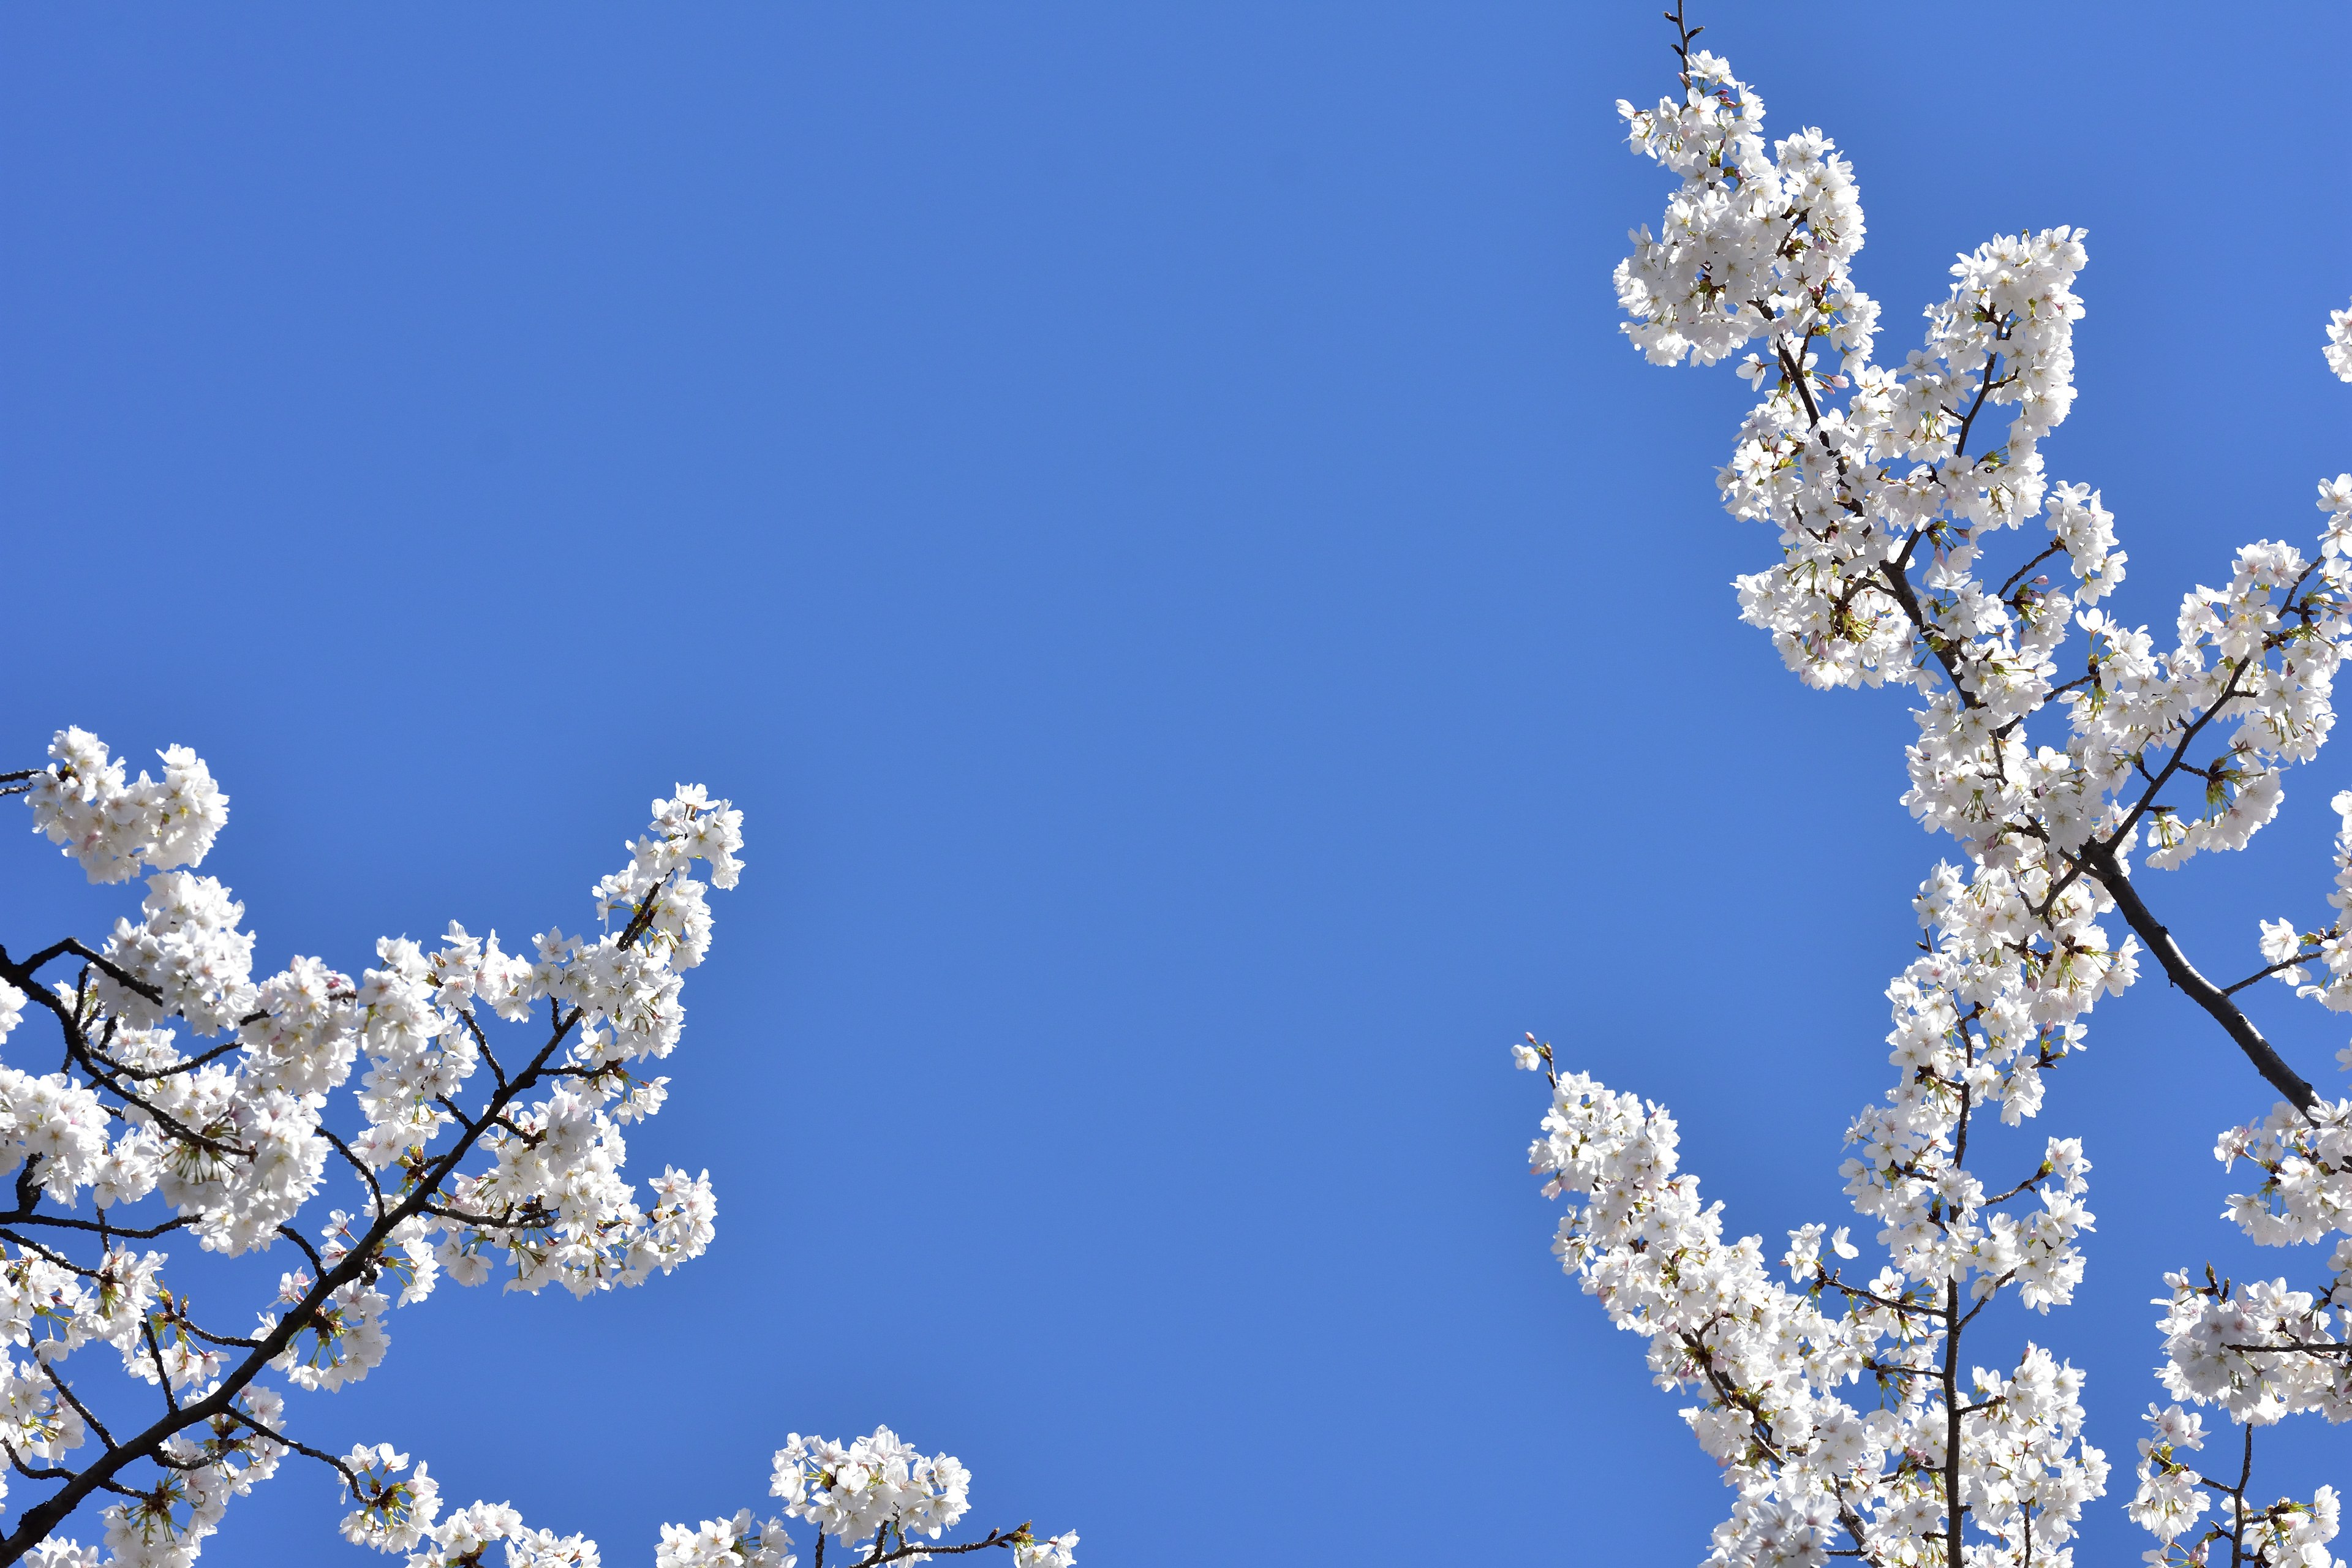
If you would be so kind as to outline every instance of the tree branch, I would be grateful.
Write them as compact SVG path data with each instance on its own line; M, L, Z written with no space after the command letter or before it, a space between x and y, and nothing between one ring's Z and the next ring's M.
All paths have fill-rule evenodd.
M2319 1098L2313 1087L2290 1068L2227 993L2202 975L2190 963L2167 927L2154 915L2121 868L2114 850L2095 838L2084 849L2081 862L2109 893L2129 926L2158 958L2171 983L2214 1018L2253 1064L2257 1071L2299 1110L2307 1113Z

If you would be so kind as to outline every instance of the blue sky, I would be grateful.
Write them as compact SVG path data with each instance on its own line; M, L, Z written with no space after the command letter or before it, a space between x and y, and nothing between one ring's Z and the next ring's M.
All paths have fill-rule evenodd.
M656 1525L757 1504L783 1435L893 1427L973 1466L977 1521L1079 1529L1090 1563L1696 1561L1727 1496L1622 1337L1557 1273L1523 1154L1541 1098L1504 1048L1523 1028L1682 1116L1685 1155L1746 1231L1840 1217L1838 1135L1885 1084L1883 987L1915 940L1907 898L1939 854L1900 810L1902 698L1803 692L1735 616L1727 582L1772 549L1713 500L1743 391L1729 375L1652 370L1618 340L1608 270L1666 187L1622 148L1612 105L1670 83L1655 5L963 5L10 10L0 17L0 495L8 528L9 767L73 721L134 752L193 744L235 798L213 869L246 898L265 963L312 951L356 969L383 932L570 928L653 795L697 779L746 808L751 868L692 985L668 1110L632 1140L633 1168L709 1167L721 1194L719 1244L680 1274L588 1303L449 1292L398 1318L385 1370L297 1414L310 1441L390 1440L427 1458L457 1501L483 1496L646 1562ZM1819 123L1855 159L1893 358L1958 250L2018 226L2088 226L2077 412L2045 449L2054 476L2099 485L2132 557L2117 613L2159 624L2246 539L2310 535L2313 480L2352 466L2352 400L2317 354L2324 314L2352 298L2337 72L2352 27L2336 8L1721 5L1701 18L1787 130ZM2253 1073L2158 978L2095 1016L2092 1053L2056 1079L2043 1126L2088 1140L2099 1231L2081 1307L2004 1326L2090 1368L2094 1431L2127 1473L2161 1268L2211 1258L2275 1273L2221 1226L2211 1135L2270 1103ZM2340 752L2290 781L2286 819L2237 860L2197 861L2148 893L2216 972L2254 968L2254 917L2322 912ZM122 904L20 833L0 836L0 942L101 931ZM295 1469L235 1510L208 1563L337 1562L328 1478ZM2324 1087L2344 1028L2276 991L2256 1016ZM2281 1483L2346 1478L2344 1435L2308 1425ZM2086 1562L2141 1550L2110 1499Z

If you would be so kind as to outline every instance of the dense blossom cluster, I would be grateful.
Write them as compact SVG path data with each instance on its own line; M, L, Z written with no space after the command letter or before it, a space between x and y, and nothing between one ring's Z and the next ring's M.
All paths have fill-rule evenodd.
M2172 648L2092 607L2123 579L2126 560L2096 491L2046 479L2039 444L2066 416L2074 399L2072 330L2084 310L2072 286L2086 258L2083 235L2067 228L1995 238L1956 262L1951 293L1928 309L1926 342L1898 368L1871 363L1876 311L1847 275L1863 230L1851 170L1817 131L1764 146L1761 103L1718 57L1695 53L1684 101L1622 108L1634 147L1681 176L1662 240L1641 229L1617 277L1630 338L1656 363L1712 362L1760 337L1770 357L1750 354L1741 371L1762 392L1718 480L1728 510L1779 530L1781 561L1738 582L1743 617L1769 632L1791 669L1822 688L1904 681L1924 693L1906 805L1994 866L2079 850L2095 835L2126 854L2146 829L2152 865L2171 866L2203 848L2238 848L2276 812L2281 768L2312 757L2333 724L2331 680L2352 631L2352 490L2322 486L2328 519L2316 556L2269 541L2241 550L2226 586L2184 596ZM2051 541L1998 587L1979 575L1979 554L1998 534L2039 518ZM2147 796L2144 764L2193 776L2207 787L2189 811ZM2089 641L2081 677L2060 682L2058 650L2077 627ZM2056 700L2068 731L2037 745L2023 721ZM2071 588L2033 571L2062 558ZM2201 766L2189 753L2202 735L2215 750ZM1821 347L1838 351L1836 374L1819 364Z
M968 1511L969 1471L950 1455L925 1456L886 1427L847 1443L793 1434L774 1457L771 1493L782 1500L786 1517L803 1520L859 1551L866 1542L887 1551L893 1541L902 1549L913 1536L936 1541ZM1069 1568L1078 1539L1075 1533L1034 1541L1025 1526L1003 1537L1012 1543L1016 1568Z
M908 1545L918 1535L934 1542L968 1511L969 1472L950 1455L923 1456L886 1427L845 1444L793 1435L774 1457L772 1492L783 1500L786 1518L800 1519L859 1558L924 1562L929 1555ZM407 1568L471 1568L491 1544L502 1543L507 1568L600 1568L599 1550L593 1541L528 1528L511 1505L478 1502L441 1519L438 1488L421 1463L407 1476L408 1457L383 1445L355 1449L346 1459L362 1503L342 1523L348 1539L407 1555ZM654 1568L794 1568L798 1561L782 1519L760 1520L747 1508L729 1519L661 1526ZM1076 1534L1036 1540L1025 1525L951 1550L1002 1546L1010 1551L1014 1568L1073 1568Z
M2149 1564L2205 1568L2220 1547L2230 1546L2233 1563L2323 1568L2336 1560L2326 1546L2339 1531L2339 1499L2333 1487L2321 1486L2308 1503L2285 1499L2260 1510L2247 1503L2244 1479L2232 1487L2206 1479L2187 1456L2204 1447L2206 1436L2201 1416L2176 1404L2160 1410L2151 1405L2147 1416L2150 1435L2140 1440L2139 1484L2127 1510L2134 1521L2157 1537L2161 1544L2145 1555ZM2210 1493L2219 1493L2227 1505L2199 1534L2183 1541L2214 1506Z
M2337 1324L2352 1308L2352 1101L2328 1102L2292 1075L2221 989L2198 975L2132 884L2132 856L2158 869L2245 844L2280 808L2283 771L2315 755L2333 728L2332 681L2352 639L2352 474L2320 484L2324 525L2312 549L2268 540L2241 549L2223 584L2184 595L2168 643L2099 607L2127 566L2098 491L2046 476L2040 446L2069 414L2085 237L2070 227L1997 237L1959 258L1919 346L1897 367L1874 360L1879 310L1850 276L1865 229L1851 165L1813 129L1767 144L1761 100L1685 31L1683 92L1646 110L1621 103L1633 149L1679 178L1658 234L1642 227L1615 277L1628 338L1654 364L1717 363L1755 344L1737 370L1759 395L1717 482L1729 512L1775 528L1780 559L1737 583L1740 612L1813 687L1909 686L1918 694L1904 805L1960 850L1920 886L1921 952L1889 985L1895 1086L1850 1124L1845 1190L1885 1263L1864 1265L1853 1227L1801 1226L1770 1274L1759 1238L1726 1239L1722 1213L1680 1169L1666 1111L1559 1068L1532 1036L1514 1054L1554 1090L1530 1165L1568 1205L1554 1250L1619 1325L1645 1335L1659 1384L1695 1399L1683 1415L1736 1494L1710 1563L2064 1564L2083 1508L2106 1489L2107 1460L2084 1439L2080 1374L2031 1342L2000 1373L1962 1359L1962 1338L2000 1294L2040 1312L2068 1304L2082 1277L2088 1162L2078 1139L2047 1137L2039 1164L1994 1194L1961 1160L1973 1118L2019 1126L2042 1110L2048 1072L2084 1047L2093 1005L2133 984L2151 951L2289 1098L2264 1123L2223 1135L2219 1152L2267 1173L2230 1212L2258 1243L2335 1243L2332 1280L2318 1292L2173 1275L2161 1321L2167 1392L2252 1428L2301 1411L2352 1417L2352 1363ZM2199 1415L2153 1410L2130 1515L2159 1539L2150 1562L2200 1562L2221 1541L2243 1562L2327 1567L2336 1494L2263 1507L2177 1459L2204 1441ZM2263 924L2265 970L2338 1011L2352 1006L2352 794L2342 795L2334 925ZM1985 567L1998 535L2038 521L2048 532L1999 581ZM2328 363L2352 380L2352 312L2335 313Z
M1911 1564L1939 1561L1953 1492L2014 1560L2065 1564L2083 1506L2105 1489L2107 1460L2082 1438L2081 1374L2029 1343L2009 1373L1958 1366L1946 1349L1982 1300L2012 1283L2039 1303L2066 1300L2081 1267L2073 1239L2092 1219L2082 1202L2089 1164L2074 1141L2050 1139L2041 1168L2007 1196L2038 1204L2022 1216L2002 1211L1951 1158L1956 1086L1910 1082L1856 1121L1847 1173L1860 1212L1878 1217L1894 1263L1855 1275L1843 1267L1861 1253L1844 1228L1801 1227L1780 1259L1790 1283L1773 1277L1759 1238L1724 1239L1721 1204L1703 1204L1696 1177L1679 1172L1675 1122L1663 1110L1572 1073L1552 1076L1553 1105L1529 1158L1549 1195L1570 1197L1553 1249L1620 1326L1644 1334L1660 1386L1698 1396L1683 1415L1738 1494L1730 1518L1716 1529L1709 1563L1822 1563L1831 1552L1860 1552L1874 1563ZM1550 1073L1549 1047L1521 1046L1520 1064ZM1942 1462L1957 1435L1962 1462L1949 1473Z
M306 955L258 978L243 905L199 866L226 822L227 803L202 760L182 746L163 752L163 778L136 777L91 734L58 731L47 767L0 776L0 793L25 795L38 829L101 884L144 877L142 904L95 950L69 939L20 959L0 951L0 1042L45 1013L63 1037L64 1070L38 1073L0 1062L0 1176L15 1173L15 1210L0 1216L0 1441L20 1471L62 1486L25 1503L0 1543L0 1561L178 1568L194 1559L227 1506L296 1452L335 1468L352 1498L343 1534L425 1568L476 1564L498 1543L509 1568L596 1568L594 1542L525 1527L512 1508L478 1502L444 1516L438 1479L385 1444L326 1455L287 1433L283 1388L331 1392L370 1375L389 1353L393 1311L428 1300L441 1281L585 1293L637 1283L699 1256L714 1239L716 1201L707 1176L667 1167L642 1191L627 1179L625 1128L660 1110L669 1079L650 1071L681 1042L683 979L711 946L710 890L733 888L741 871L741 813L691 785L656 802L625 865L593 888L593 933L546 930L518 952L453 922L436 943L387 936L355 978ZM967 1476L951 1458L919 1458L885 1430L847 1447L793 1442L804 1473L787 1510L843 1539L940 1533L964 1512ZM251 1325L200 1324L165 1279L167 1254L138 1245L184 1231L226 1258L280 1250ZM663 1529L663 1567L788 1568L783 1524L737 1519ZM98 1343L114 1352L127 1378L160 1392L167 1417L121 1443L100 1423L78 1352ZM989 1539L1027 1565L1067 1564L1076 1537L1034 1542L1025 1529ZM104 1553L58 1531L85 1500L100 1507ZM351 1196L320 1224L299 1217L336 1180ZM36 974L62 959L76 963L70 979Z
M2275 977L2296 987L2299 995L2317 1000L2333 1012L2352 1010L2352 928L2347 928L2347 916L2352 916L2352 791L2339 792L2331 802L2341 824L2336 842L2336 880L2327 901L2336 911L2336 919L2323 931L2301 932L2286 919L2260 921L2261 949ZM2325 981L2314 983L2310 965L2316 963L2326 970ZM2352 1052L2343 1064L2352 1068Z
M205 764L186 747L174 745L161 753L165 777L158 784L142 770L136 782L126 781L127 764L96 737L76 727L59 732L49 751L54 764L36 776L29 792L36 826L80 862L92 883L125 881L147 869L162 870L202 861L226 819L228 797L218 790Z

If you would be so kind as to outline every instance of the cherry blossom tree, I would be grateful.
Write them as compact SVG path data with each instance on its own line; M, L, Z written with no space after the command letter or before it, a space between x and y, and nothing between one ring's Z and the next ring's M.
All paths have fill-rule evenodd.
M595 1542L527 1526L510 1506L478 1502L444 1513L438 1477L384 1443L331 1454L300 1440L289 1404L376 1374L388 1358L391 1314L425 1302L442 1282L589 1293L643 1282L698 1257L714 1240L716 1201L707 1176L667 1168L641 1194L625 1176L625 1127L661 1110L669 1080L650 1071L680 1044L682 979L710 950L710 891L736 886L742 814L690 785L656 803L625 864L591 889L593 933L570 936L552 924L520 953L453 923L436 944L387 936L356 980L310 956L257 981L243 906L199 867L226 821L228 802L202 760L182 746L162 752L162 779L129 771L95 736L69 728L55 735L47 766L0 773L0 795L23 795L37 828L99 884L143 880L143 898L96 947L67 935L21 957L0 952L0 1176L15 1175L0 1220L0 1563L177 1568L194 1560L228 1505L294 1457L323 1467L350 1498L343 1535L422 1567L594 1568ZM656 1568L791 1568L791 1519L808 1526L812 1563L860 1568L1003 1548L1020 1568L1070 1568L1076 1536L1035 1537L1026 1524L946 1543L969 1510L969 1474L952 1456L926 1456L886 1428L845 1443L791 1434L772 1462L781 1514L662 1527ZM248 1319L197 1321L160 1247L176 1239L250 1265Z
M1875 358L1879 308L1852 276L1864 226L1852 168L1819 130L1766 142L1763 103L1675 9L1678 90L1647 110L1621 102L1633 148L1677 179L1657 233L1643 227L1615 277L1628 338L1655 365L1736 363L1758 398L1717 479L1727 510L1778 531L1779 557L1737 584L1740 613L1810 687L1909 687L1917 725L1904 805L1957 847L1914 900L1922 952L1890 984L1892 1089L1853 1118L1841 1170L1859 1225L1805 1225L1773 1258L1759 1237L1727 1238L1724 1213L1678 1165L1675 1122L1663 1107L1572 1070L1532 1034L1514 1053L1552 1086L1531 1165L1565 1205L1554 1251L1615 1323L1648 1340L1650 1366L1735 1494L1709 1563L2067 1564L2084 1510L2110 1490L2111 1461L2084 1439L2082 1375L2040 1342L1986 1344L1985 1308L2004 1296L2041 1314L2068 1305L2082 1277L2090 1162L2079 1139L2052 1134L2015 1170L1971 1169L1971 1131L2038 1119L2049 1075L2083 1047L2093 1005L2132 985L2150 957L2281 1097L2266 1121L2220 1134L2220 1158L2251 1173L2230 1214L2256 1244L2329 1247L2289 1279L2234 1283L2183 1268L2163 1282L2161 1407L2151 1404L2127 1512L2156 1539L2151 1563L2329 1564L2336 1492L2265 1502L2254 1480L2255 1434L2294 1415L2352 1415L2352 1100L2323 1096L2273 1049L2239 1000L2267 977L2334 1011L2352 1007L2352 792L2341 794L2333 914L2263 921L2255 972L2224 984L2208 979L2152 907L2158 876L2200 853L2239 849L2279 811L2284 771L2315 756L2332 727L2331 684L2352 635L2352 473L2319 484L2316 543L2261 541L2240 549L2221 586L2189 589L2168 639L2099 609L2127 563L2096 489L2047 476L2041 447L2068 415L2084 236L2066 227L1992 238L1958 260L1920 344L1895 365ZM2352 381L2352 310L2336 311L2326 334L2327 365Z

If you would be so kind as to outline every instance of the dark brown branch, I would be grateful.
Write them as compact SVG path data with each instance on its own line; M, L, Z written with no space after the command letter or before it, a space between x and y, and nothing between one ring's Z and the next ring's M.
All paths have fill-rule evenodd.
M2242 1563L2243 1558L2243 1533L2246 1522L2245 1493L2251 1479L2254 1430L2254 1424L2249 1420L2244 1426L2243 1456L2241 1477L2235 1488L2231 1489L2233 1504L2233 1527L2231 1534L2233 1564Z
M0 1447L5 1447L13 1467L18 1473L34 1479L71 1479L76 1473L58 1468L46 1467L37 1469L26 1464L13 1443L0 1442Z
M321 1124L318 1130L363 1180L374 1199L376 1211L381 1215L383 1205L383 1195L380 1184L372 1168L360 1159L338 1135Z
M2054 542L2015 571L2003 584L1997 596L2006 601L2011 593L2033 568L2065 551L2063 542Z
M2184 763L2189 742L2239 694L2235 688L2252 657L2234 667L2219 697L2184 731L2168 764L2155 777L2123 826L2108 840L2092 839L2070 870L2053 882L2050 902L2083 870L2095 875L2115 900L2128 924L2158 959L2173 984L2186 993L2223 1027L2266 1080L2300 1110L2307 1111L2317 1100L2315 1089L2287 1065L2224 989L2206 979L2190 963L2166 926L2157 919L2123 871L2113 847L2151 806L2157 795ZM1960 685L1957 666L1937 645L1906 575L1889 570L1882 575L1946 669L1965 705L1977 706L1974 697Z
M1974 422L1984 406L1989 393L1994 385L2005 384L2006 378L2001 382L1995 382L1994 372L2002 356L1998 353L1989 353L1981 376L1978 395L1968 415L1963 418L1955 443L1953 460L1959 461L1965 459L1967 443ZM2012 333L2014 316L2004 321L1995 338L1995 342L2007 342Z
M184 1216L150 1226L128 1227L110 1222L84 1220L66 1215L24 1213L0 1214L0 1225L27 1225L96 1233L109 1238L153 1239L194 1224L194 1218Z
M1963 679L1961 668L1943 637L1929 622L1906 574L1891 563L1881 570L1881 578L1913 624L1918 635L1943 668L1953 689L1966 708L1981 707L1981 700Z
M2122 869L2113 849L2095 839L2084 847L2083 863L2111 896L2128 924L2157 957L2173 985L2184 992L2219 1023L2263 1077L2299 1110L2308 1112L2318 1098L2314 1088L2289 1067L2228 994L2207 979L2191 964L2166 926L2155 916Z
M84 1279L99 1279L104 1270L82 1266L41 1244L11 1230L0 1229L0 1239L12 1243L27 1251L37 1254L49 1262L69 1270Z
M1675 10L1661 14L1677 29L1678 38L1673 47L1680 62L1680 80L1686 92L1690 87L1689 58L1691 43L1705 28L1689 26L1684 17L1685 0L1676 0Z
M503 1087L506 1081L506 1075L499 1063L487 1036L480 1026L472 1009L461 1007L455 1009L474 1040L482 1060L491 1068L495 1084Z
M244 1047L243 1040L233 1037L221 1045L168 1066L152 1068L136 1068L119 1063L95 1047L86 1047L87 1054L102 1064L110 1074L139 1080L151 1080L192 1071Z
M247 1349L257 1348L260 1342L250 1338L219 1335L205 1330L186 1315L187 1299L184 1297L169 1314L168 1321L185 1332L208 1343L225 1348Z
M112 1449L117 1446L102 1422L77 1397L50 1363L37 1357L37 1363L62 1396L98 1436L106 1448Z
M142 1324L142 1331L166 1404L175 1411L179 1408L176 1394L172 1385L169 1371L164 1364L157 1337L154 1332L152 1319L144 1319Z
M315 1271L323 1273L326 1267L319 1253L309 1241L289 1224L281 1224L277 1228L277 1234L291 1240L310 1262Z
M2223 994L2231 995L2238 992L2282 972L2317 960L2321 955L2315 951L2301 952L2293 957L2267 966L2240 981L2221 988Z
M919 1554L933 1556L967 1553L998 1547L1010 1548L1027 1540L1030 1525L1025 1524L1012 1531L992 1531L985 1539L957 1545L943 1545L929 1542L903 1544L895 1550L886 1552L877 1552L858 1561L854 1568L872 1568Z
M58 957L69 954L79 957L119 984L154 1003L162 1005L163 998L160 988L131 974L109 959L73 938L67 938L35 954L20 967L26 975Z
M278 1444L291 1451L321 1462L334 1468L343 1479L353 1500L362 1496L357 1479L342 1459L333 1455L306 1445L269 1427L242 1409L233 1407L224 1413L226 1419L247 1427L267 1440Z

